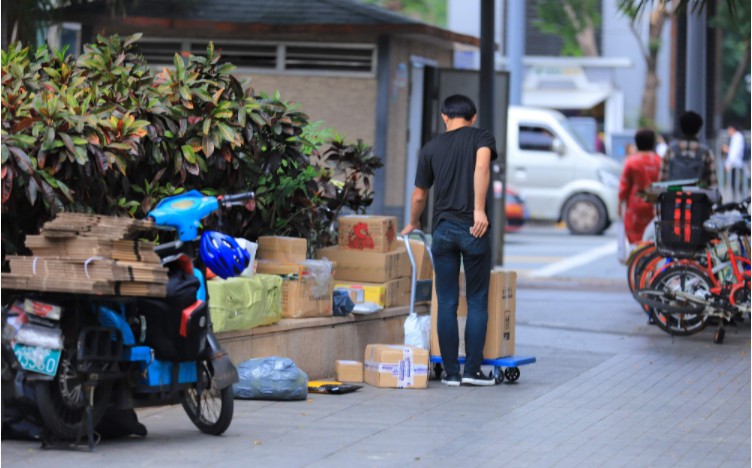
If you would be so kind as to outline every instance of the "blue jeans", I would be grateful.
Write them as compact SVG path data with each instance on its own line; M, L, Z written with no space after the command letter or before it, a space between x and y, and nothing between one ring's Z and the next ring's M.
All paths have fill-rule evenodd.
M492 264L490 238L488 232L481 238L474 237L470 232L471 225L452 221L442 220L434 231L432 238L432 250L436 279L436 289L438 305L437 330L442 360L447 376L461 374L458 359L459 335L457 319L457 310L459 302L459 286L458 282L461 261L464 266L466 285L466 294L468 310L465 332L466 358L464 374L469 375L479 370L482 364L488 317L488 293L490 273Z

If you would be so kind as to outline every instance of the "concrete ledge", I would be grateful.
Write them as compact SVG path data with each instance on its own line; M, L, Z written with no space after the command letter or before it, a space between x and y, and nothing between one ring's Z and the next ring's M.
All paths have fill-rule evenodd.
M335 377L335 360L342 359L363 361L366 344L375 343L400 344L404 341L403 323L409 312L408 306L388 309L369 315L350 315L346 317L329 317L294 319L284 319L275 324L242 331L219 333L218 338L223 347L229 352L234 362L239 363L250 358L270 356L288 357L312 379ZM428 305L416 306L417 313L429 313Z

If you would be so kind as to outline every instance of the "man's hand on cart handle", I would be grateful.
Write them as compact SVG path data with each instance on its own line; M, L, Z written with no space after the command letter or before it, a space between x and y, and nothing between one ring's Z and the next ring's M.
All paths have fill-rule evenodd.
M407 236L408 235L415 230L419 230L420 228L420 224L415 224L409 223L409 224L405 226L401 232L402 237L403 236Z

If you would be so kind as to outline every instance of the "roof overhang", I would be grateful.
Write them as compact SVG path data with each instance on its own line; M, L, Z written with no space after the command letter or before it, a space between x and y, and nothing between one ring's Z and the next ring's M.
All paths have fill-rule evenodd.
M471 46L479 46L479 38L458 33L423 23L397 24L279 24L234 22L199 19L171 18L140 16L115 17L104 14L62 14L58 18L63 21L73 21L94 26L98 29L104 29L110 33L148 31L152 35L197 37L204 34L208 36L219 35L241 39L252 38L256 39L264 35L283 36L287 34L316 36L323 34L349 36L362 36L363 34L408 36L414 39L433 42L435 44L445 44L447 48L455 44L463 44Z
M608 98L612 90L609 88L601 89L586 89L546 90L535 90L527 89L523 91L522 100L523 105L527 106L560 109L589 109L599 104Z

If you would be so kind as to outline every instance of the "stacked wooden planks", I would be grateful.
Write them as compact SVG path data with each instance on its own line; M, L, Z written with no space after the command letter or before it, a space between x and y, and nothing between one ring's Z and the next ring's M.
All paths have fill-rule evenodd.
M167 269L161 266L159 257L153 252L154 244L137 238L155 227L153 222L98 215L74 213L63 213L44 225L39 235L27 236L26 244L34 256L8 256L11 273L2 275L2 288L61 292L106 295L165 297L168 279Z

